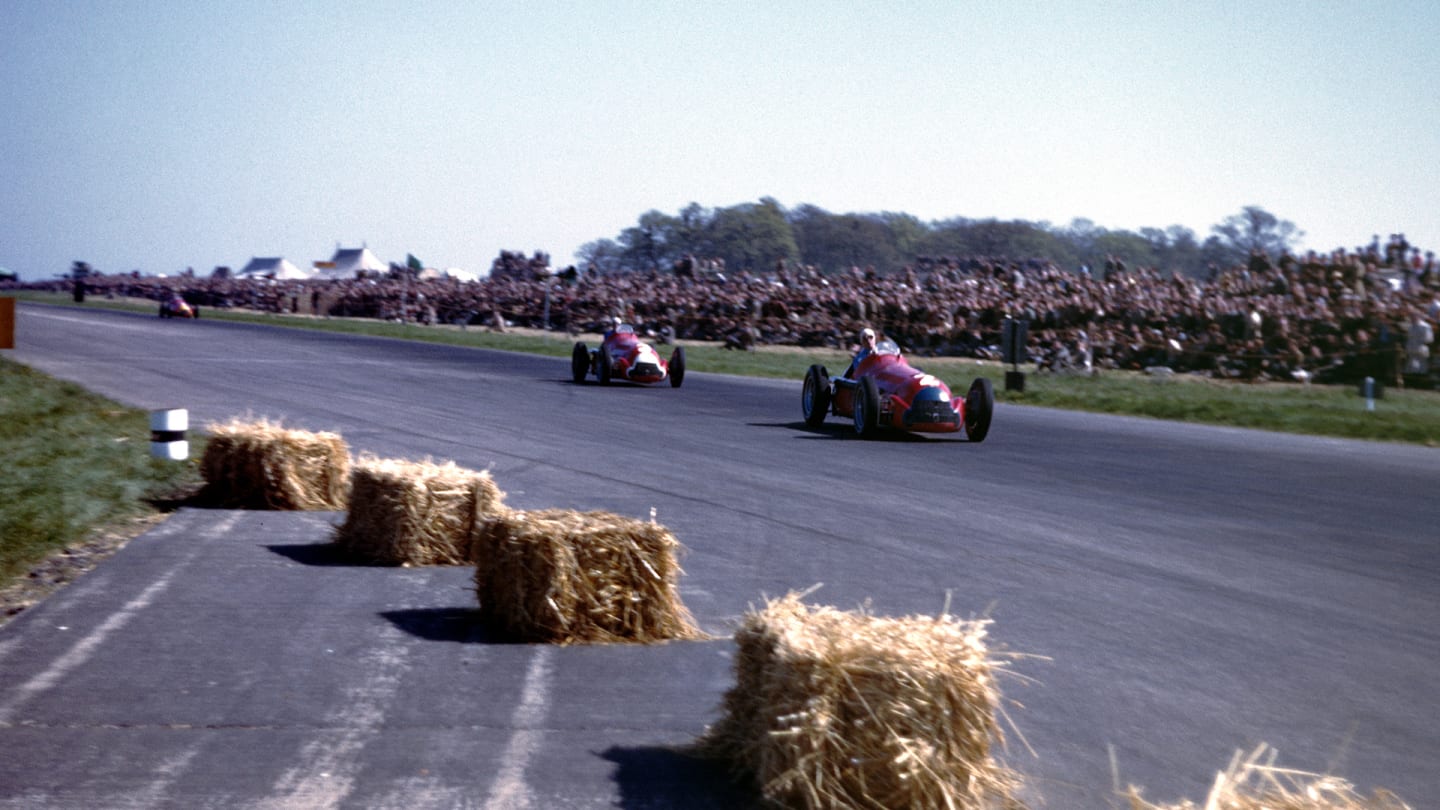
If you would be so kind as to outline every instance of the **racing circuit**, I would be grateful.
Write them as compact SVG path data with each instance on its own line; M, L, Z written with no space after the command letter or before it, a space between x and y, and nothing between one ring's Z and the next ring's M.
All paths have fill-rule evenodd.
M753 806L755 796L676 752L716 719L722 694L732 684L730 635L740 614L763 598L824 583L807 601L894 615L952 612L993 617L991 644L1031 655L1001 687L1013 702L1007 760L1024 775L1034 807L1113 808L1111 750L1122 782L1142 785L1151 800L1200 799L1234 750L1270 742L1288 767L1337 773L1363 789L1390 788L1416 808L1440 806L1435 668L1440 662L1440 533L1435 524L1440 451L998 405L985 443L901 434L863 442L839 419L808 429L800 411L801 363L792 381L758 381L690 371L683 387L573 384L568 360L217 322L20 304L15 359L141 409L189 408L193 427L248 414L343 434L355 453L449 460L491 473L518 509L557 507L657 516L688 547L680 595L713 641L570 647L489 643L469 625L474 602L468 569L356 567L328 551L336 514L183 509L90 574L0 629L0 807L728 808Z

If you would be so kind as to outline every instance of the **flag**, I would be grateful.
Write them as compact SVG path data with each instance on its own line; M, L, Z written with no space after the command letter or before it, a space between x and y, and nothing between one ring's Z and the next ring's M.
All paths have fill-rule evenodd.
M416 257L412 254L407 253L407 267L417 272L424 269L423 263Z

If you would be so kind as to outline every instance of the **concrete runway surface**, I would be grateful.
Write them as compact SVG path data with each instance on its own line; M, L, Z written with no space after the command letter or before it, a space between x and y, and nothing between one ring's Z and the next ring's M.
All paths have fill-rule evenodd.
M343 434L354 452L490 468L512 507L602 509L645 518L652 506L687 548L681 598L716 641L565 648L491 643L475 629L468 569L359 567L329 552L329 534L342 515L184 509L88 575L0 629L0 808L357 808L752 807L755 795L679 751L714 720L731 675L732 633L740 614L763 598L824 583L807 601L894 615L938 613L950 592L953 613L993 617L992 645L1044 658L1022 659L1003 686L1013 724L1006 760L1026 777L1026 799L1039 808L1114 808L1111 761L1152 800L1200 799L1234 750L1270 742L1286 767L1337 773L1365 789L1388 787L1417 808L1440 806L1440 702L1433 677L1440 660L1440 451L1000 405L985 443L906 436L857 441L839 419L812 431L800 419L800 360L793 381L757 381L691 372L683 388L570 384L566 360L200 320L195 322L21 303L13 358L141 409L189 408L193 427L245 415Z

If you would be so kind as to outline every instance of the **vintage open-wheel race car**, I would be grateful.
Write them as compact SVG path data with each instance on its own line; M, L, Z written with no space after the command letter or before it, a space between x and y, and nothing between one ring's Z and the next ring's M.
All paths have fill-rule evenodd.
M685 348L677 346L667 360L636 334L632 325L620 324L605 334L599 347L592 351L582 342L576 342L572 352L572 378L575 383L583 383L591 374L603 385L616 380L650 384L668 379L672 387L678 388L683 384L685 372Z
M831 414L852 419L857 435L869 438L883 428L917 432L942 433L964 432L970 442L982 442L988 434L994 407L993 385L987 378L976 378L964 399L956 399L943 380L910 366L893 340L880 340L874 349L860 354L845 375L832 378L822 364L811 365L805 375L802 393L802 408L806 424L816 428Z

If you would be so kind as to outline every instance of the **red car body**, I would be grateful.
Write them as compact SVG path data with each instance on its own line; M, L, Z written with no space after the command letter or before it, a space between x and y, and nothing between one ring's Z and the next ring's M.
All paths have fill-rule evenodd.
M685 370L684 347L676 347L667 361L656 350L638 336L631 325L621 324L605 334L601 344L596 350L590 351L583 342L576 342L572 352L572 379L577 384L585 381L586 377L593 374L602 385L617 380L648 384L669 379L672 387L680 387L683 382Z
M851 418L859 435L868 437L882 427L916 432L951 433L963 431L971 442L983 441L988 432L994 405L993 387L988 379L976 377L965 399L956 399L944 381L910 365L893 341L879 342L875 349L858 356L844 376L831 377L822 365L812 365L806 374L802 396L802 409L807 424L818 427L829 414Z
M158 315L162 318L199 318L199 309L186 302L180 294L172 294L161 298Z

